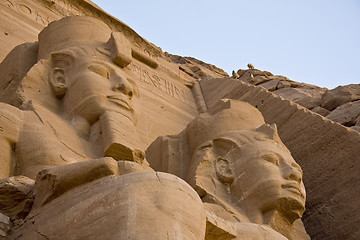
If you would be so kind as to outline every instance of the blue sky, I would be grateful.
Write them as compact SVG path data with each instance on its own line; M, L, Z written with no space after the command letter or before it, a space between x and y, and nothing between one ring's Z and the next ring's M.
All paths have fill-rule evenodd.
M252 63L256 68L285 76L293 80L329 88L354 83L360 84L360 18L360 0L226 0L220 1L206 0L158 0L148 1L142 0L132 1L94 0L92 1L106 11L131 27L144 38L172 54L194 57L223 69L230 74L232 70L245 69L248 63Z

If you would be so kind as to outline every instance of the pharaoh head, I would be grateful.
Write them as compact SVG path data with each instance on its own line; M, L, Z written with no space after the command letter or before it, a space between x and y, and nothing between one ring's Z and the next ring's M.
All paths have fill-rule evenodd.
M160 160L168 169L164 168L158 170L172 172L171 167L177 161L181 161L183 172L173 172L179 176L183 177L198 193L204 201L215 201L230 211L235 210L251 222L260 223L264 222L267 215L277 212L290 224L301 217L305 209L305 189L302 180L302 171L300 167L294 160L290 152L282 142L277 132L276 126L265 124L262 114L254 107L247 103L234 100L227 100L218 104L215 109L211 109L206 113L201 114L191 122L183 132L178 135L165 137L162 143L162 150L165 142L171 145L168 150L181 148L177 152L164 154L169 158ZM147 151L148 159L152 166L156 168L161 165L152 159L157 140ZM173 146L175 141L179 142L179 148Z
M124 36L119 33L111 33L110 29L102 22L93 18L83 17L71 17L52 23L39 34L39 53L38 58L50 58L51 64L51 69L49 75L49 82L54 94L59 98L64 98L64 109L67 114L75 115L86 119L90 122L94 122L106 111L110 111L120 113L135 122L134 105L134 101L139 96L136 84L121 68L130 63L130 59L131 50L128 42Z
M225 133L202 145L195 151L192 159L197 165L194 178L196 187L200 193L203 192L215 196L219 196L227 201L231 204L245 211L250 218L254 210L265 214L270 211L276 210L291 223L295 220L301 217L305 209L305 189L302 180L302 171L299 165L295 162L286 146L280 141L277 135L275 126L265 125L255 130L244 130Z
M132 159L132 150L141 148L137 135L137 130L136 126L138 109L139 92L136 84L131 77L131 70L129 65L132 60L132 45L125 34L118 32L113 32L105 23L92 17L80 16L71 16L51 23L38 34L38 42L22 44L12 50L0 65L0 101L13 105L23 110L35 110L40 109L54 113L51 118L49 113L43 113L45 119L49 117L48 122L63 121L69 122L77 136L90 142L98 142L97 146L103 145L105 155L120 159Z
M290 152L282 142L277 132L276 126L265 124L260 112L255 108L246 103L237 103L237 105L210 115L196 119L188 125L187 133L190 144L196 146L192 151L192 157L187 178L188 182L203 196L207 194L214 196L245 212L248 217L253 218L253 212L261 213L266 216L266 212L277 211L291 223L302 216L305 209L305 189L302 180L302 170L292 157ZM205 135L199 134L199 130L203 131L209 129ZM238 113L240 117L236 117Z
M20 104L5 100L14 105L25 105L29 101L36 102L52 110L59 112L59 108L68 118L83 118L91 124L97 120L104 112L109 111L117 113L127 118L135 124L136 120L135 114L136 102L139 96L138 88L129 75L129 70L125 68L131 61L131 46L125 35L119 32L114 32L103 22L94 18L82 16L72 16L50 23L39 35L39 41L35 45L15 48L8 58L13 58L19 48L25 55L30 56L28 49L33 48L34 56L33 64L19 81L18 85L13 83L9 84L26 90L17 91L20 96ZM18 59L16 66L22 65L22 59ZM11 92L8 88L2 96L7 95L6 91Z

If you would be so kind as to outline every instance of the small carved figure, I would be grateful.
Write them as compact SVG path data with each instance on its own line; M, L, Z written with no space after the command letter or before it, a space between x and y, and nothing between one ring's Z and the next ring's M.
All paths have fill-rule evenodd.
M249 79L249 80L252 84L255 80L255 79L252 73L251 73L248 79Z
M236 73L233 69L232 74L232 78L237 79L241 78L240 77L238 73Z
M250 63L247 64L247 65L249 69L254 69L254 65Z

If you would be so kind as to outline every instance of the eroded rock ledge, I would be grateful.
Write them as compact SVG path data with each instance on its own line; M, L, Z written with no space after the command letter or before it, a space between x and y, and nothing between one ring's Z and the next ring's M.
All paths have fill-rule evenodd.
M270 72L251 68L249 69L239 69L233 77L241 81L260 86L286 99L293 101L298 104L333 121L337 122L347 127L360 131L360 84L352 84L344 86L339 86L334 89L323 88L313 85L297 82L281 75L274 75Z

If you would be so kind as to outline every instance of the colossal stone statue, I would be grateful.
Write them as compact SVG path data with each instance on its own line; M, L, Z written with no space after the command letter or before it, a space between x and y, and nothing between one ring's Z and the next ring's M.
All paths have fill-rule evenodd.
M121 33L111 32L107 25L93 18L76 16L66 18L52 23L40 33L38 43L21 45L13 50L0 66L3 87L0 119L1 161L0 180L1 193L7 193L0 197L1 212L9 216L14 224L9 239L37 239L45 237L52 239L203 239L205 234L205 215L200 198L190 186L178 177L164 173L156 173L148 166L142 151L138 149L136 130L139 94L136 83L122 69L130 63L132 54L129 43ZM25 60L17 56L31 54L36 57L36 61L26 61L32 58L27 56ZM147 57L137 53L136 57L147 63ZM25 177L10 177L20 175Z
M235 236L239 239L259 239L260 235L267 239L282 239L286 237L290 239L309 239L300 220L305 208L305 189L302 180L302 171L278 136L276 126L266 124L260 112L252 106L246 103L233 100L228 100L219 104L216 109L200 115L191 122L183 132L177 135L162 137L158 138L147 150L148 160L155 170L171 172L185 179L198 193L204 203L207 215L207 239L217 239L220 234L227 234L230 239ZM159 147L170 151L160 157L157 153ZM179 167L173 168L177 161L183 162L180 172ZM266 226L270 227L283 235L281 236Z
M40 33L38 42L20 45L9 54L0 66L1 103L0 117L0 192L8 193L0 197L1 213L9 216L13 224L9 239L197 239L309 239L300 220L305 208L305 190L302 181L302 171L280 139L275 126L266 124L260 112L250 105L239 101L224 101L191 121L183 132L177 135L160 137L152 143L146 151L147 158L138 141L137 123L141 113L141 93L127 68L133 57L153 68L157 67L156 62L138 52L132 51L131 45L122 33L111 31L107 25L93 18L75 16L53 22Z
M136 144L136 135L135 131L137 107L137 102L139 94L136 84L121 68L128 64L131 59L130 50L125 38L119 33L111 33L107 25L98 20L88 17L70 17L52 23L39 34L38 50L37 55L38 60L18 83L14 81L9 82L2 94L3 101L20 106L25 112L2 103L0 120L3 126L2 133L1 157L2 165L0 176L5 177L12 175L22 175L34 178L39 171L47 167L55 166L102 157L106 155L119 159L127 159L132 160ZM11 65L17 65L15 56L18 49L14 49L3 62L1 72L11 72Z

